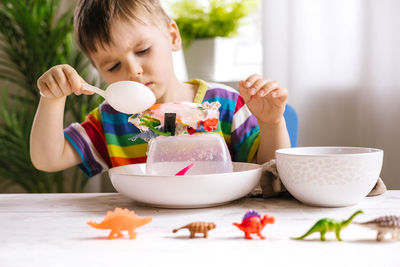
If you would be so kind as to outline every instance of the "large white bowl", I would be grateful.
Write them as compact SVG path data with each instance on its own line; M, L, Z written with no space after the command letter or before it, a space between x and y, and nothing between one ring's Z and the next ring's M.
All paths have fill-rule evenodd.
M351 147L299 147L295 148L280 149L276 151L276 162L278 171L282 182L291 195L303 203L315 206L332 207L337 207L355 205L370 192L376 183L381 171L383 159L383 150L371 148Z
M229 173L225 173L198 175L169 176L155 175L145 175L145 164L134 164L116 167L109 170L109 175L112 183L115 189L122 194L132 199L152 206L168 208L196 208L220 205L243 197L252 191L259 182L261 177L262 169L259 164L233 162L233 172Z

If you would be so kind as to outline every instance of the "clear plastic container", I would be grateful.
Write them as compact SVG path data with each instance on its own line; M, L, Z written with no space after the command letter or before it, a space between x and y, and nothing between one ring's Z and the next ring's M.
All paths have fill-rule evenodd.
M161 136L150 140L147 155L146 170L146 174L153 175L174 175L181 170L194 162L193 167L187 173L187 175L223 173L233 172L231 157L224 139L220 134L212 133L207 134L190 135L168 136L169 137Z

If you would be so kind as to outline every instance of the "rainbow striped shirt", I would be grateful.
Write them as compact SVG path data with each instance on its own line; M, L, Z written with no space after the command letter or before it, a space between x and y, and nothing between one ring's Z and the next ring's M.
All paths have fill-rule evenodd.
M78 166L90 177L105 171L112 167L130 164L141 163L146 163L147 142L139 138L133 142L128 139L140 133L139 129L128 121L130 115L117 112L104 101L100 106L87 115L86 119L82 124L74 123L70 125L63 131L66 138L72 145L81 157L82 161ZM238 91L226 85L214 83L207 83L201 80L192 80L187 83L200 85L193 102L198 103L219 101L221 105L219 109L220 113L220 128L230 151L233 161L248 162L252 161L258 148L259 142L259 128L256 119L248 109Z

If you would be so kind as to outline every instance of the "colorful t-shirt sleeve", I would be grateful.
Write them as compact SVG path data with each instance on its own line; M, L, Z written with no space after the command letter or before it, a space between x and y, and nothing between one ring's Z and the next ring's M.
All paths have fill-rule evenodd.
M206 92L203 101L219 101L221 105L220 109L220 124L226 143L227 143L231 153L233 161L242 162L252 162L258 149L259 143L259 128L255 116L251 114L250 110L248 109L238 91L226 85L213 83L209 83L209 87Z
M98 108L88 114L84 122L80 124L78 123L73 123L64 129L64 137L68 140L79 155L83 162L77 166L89 177L91 177L107 170L111 166L107 151L105 140L101 125L101 115Z
M233 160L241 162L252 162L255 156L258 149L260 140L259 133L259 129L256 117L252 114L248 108L244 103L244 101L240 95L238 95L234 112L232 120L231 137L231 143L233 155Z

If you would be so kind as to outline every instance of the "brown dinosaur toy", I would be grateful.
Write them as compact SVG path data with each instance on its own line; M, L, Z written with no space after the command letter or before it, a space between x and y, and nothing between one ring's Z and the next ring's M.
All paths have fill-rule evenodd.
M102 222L98 223L90 221L86 223L94 228L101 229L112 229L107 239L114 239L116 235L118 237L123 237L122 231L128 231L130 239L135 239L136 237L135 229L148 223L153 219L150 217L146 217L142 218L137 216L134 212L127 209L115 208L114 212L108 211L106 216Z
M205 239L206 238L208 237L208 231L213 229L217 227L216 226L215 223L201 222L193 222L179 228L173 230L173 233L175 233L180 230L183 229L188 229L190 232L190 238L194 238L196 233L203 233Z
M383 216L370 221L360 223L356 222L352 223L355 224L370 228L370 229L377 230L377 235L376 240L379 241L383 241L387 233L391 233L392 235L392 240L400 240L400 216Z

